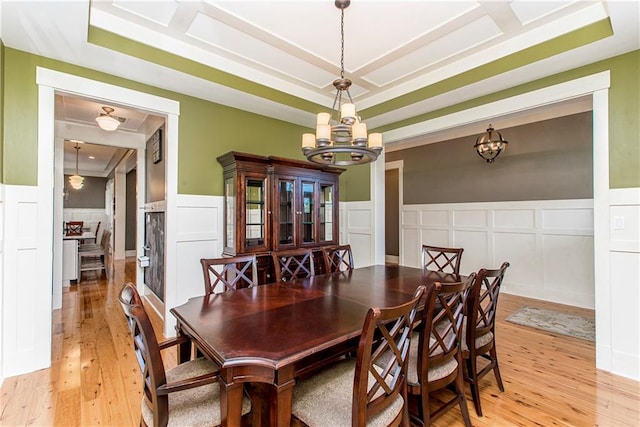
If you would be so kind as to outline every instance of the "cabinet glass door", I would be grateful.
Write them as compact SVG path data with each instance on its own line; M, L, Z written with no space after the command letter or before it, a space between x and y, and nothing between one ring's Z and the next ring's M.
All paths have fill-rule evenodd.
M334 241L334 222L333 185L325 184L321 184L320 189L321 194L320 197L320 211L319 234L320 242L329 242Z
M316 243L315 226L314 224L316 216L315 205L315 182L306 182L302 181L302 210L301 215L302 219L301 223L302 229L302 243Z
M265 179L247 178L246 183L245 205L246 211L245 241L246 249L256 248L254 247L264 246L265 242Z
M278 245L290 245L294 244L294 224L295 218L294 193L295 189L294 180L278 179L278 210L277 214L278 232Z

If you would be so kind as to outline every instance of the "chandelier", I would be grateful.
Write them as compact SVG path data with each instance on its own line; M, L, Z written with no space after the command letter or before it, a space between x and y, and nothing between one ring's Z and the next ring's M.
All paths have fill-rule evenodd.
M82 189L83 185L84 178L78 174L78 158L80 147L78 146L78 142L75 143L76 155L76 170L75 174L70 176L69 178L69 182L72 187L73 188L77 190Z
M349 91L352 82L344 77L344 11L350 4L350 0L335 0L335 6L341 10L341 71L340 78L335 80L333 84L337 91L332 108L330 113L325 112L317 114L316 133L305 133L302 137L302 151L309 161L316 163L343 166L362 164L375 161L382 150L382 134L378 133L367 134L367 125L363 123L358 115Z
M96 119L98 126L104 130L109 131L115 131L119 126L121 122L116 118L110 115L115 110L112 108L103 106L102 109L105 112L100 114Z
M489 163L493 163L500 153L505 150L508 143L497 130L496 132L490 123L485 133L477 138L474 147L479 155Z

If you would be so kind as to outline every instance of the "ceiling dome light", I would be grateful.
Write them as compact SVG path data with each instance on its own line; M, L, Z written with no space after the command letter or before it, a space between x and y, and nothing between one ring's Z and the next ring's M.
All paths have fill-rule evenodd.
M110 115L114 110L113 108L109 107L102 107L104 113L101 113L99 117L96 118L96 121L101 129L108 131L114 131L120 126L120 121Z
M77 190L83 188L83 183L84 179L83 177L76 174L73 175L69 177L69 182L72 187L73 188Z

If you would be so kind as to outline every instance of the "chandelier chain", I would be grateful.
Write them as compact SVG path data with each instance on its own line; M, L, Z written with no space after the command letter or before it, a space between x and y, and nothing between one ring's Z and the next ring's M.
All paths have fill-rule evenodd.
M344 7L342 7L341 10L341 64L341 79L344 79Z

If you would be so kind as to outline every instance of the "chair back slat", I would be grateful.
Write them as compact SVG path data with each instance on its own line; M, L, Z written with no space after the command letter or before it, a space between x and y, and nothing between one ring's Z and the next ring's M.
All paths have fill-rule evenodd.
M463 281L452 283L445 283L437 282L434 286L436 295L434 309L431 316L423 318L425 326L421 331L419 353L421 349L423 354L419 354L418 359L422 362L418 370L418 377L422 378L421 372L431 366L436 366L447 362L456 356L461 342L461 332L464 315L465 300L477 275L473 273Z
M154 422L157 421L157 425L166 425L168 420L168 397L164 395L158 395L156 390L167 382L165 370L158 342L150 320L143 306L142 301L134 285L129 282L124 285L119 294L119 300L131 329L135 355L141 370L143 382L143 393L154 413Z
M205 295L216 293L220 293L241 288L248 288L257 286L258 282L256 255L241 256L222 258L204 258L200 260L202 266L204 278Z
M463 251L463 248L452 248L424 245L422 247L422 268L425 270L435 271L452 274L459 275L461 259Z
M415 322L418 305L425 291L425 287L421 285L416 290L411 300L396 307L378 308L370 308L365 319L358 346L356 366L354 381L352 405L352 425L365 425L367 419L382 411L392 404L398 395L402 395L407 406L406 383L408 361L412 328ZM395 425L399 423L402 417L408 413L402 410Z
M272 254L276 282L289 281L301 278L307 278L315 275L314 259L312 249L296 249L274 252Z
M66 224L66 235L69 236L79 236L83 234L83 230L84 222L82 221L68 221Z
M322 247L322 251L325 269L325 272L330 273L349 271L354 270L354 265L352 253L350 245L339 245L337 246Z
M475 326L475 328L467 328L467 343L475 342L475 337L484 335L489 332L494 332L495 328L495 323L499 293L503 282L506 271L510 264L508 262L504 262L499 269L480 269L467 302L466 312L468 319L468 323Z

